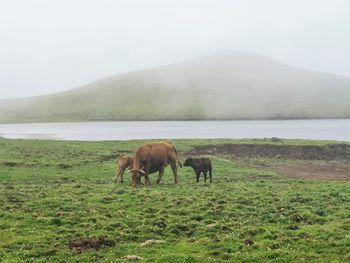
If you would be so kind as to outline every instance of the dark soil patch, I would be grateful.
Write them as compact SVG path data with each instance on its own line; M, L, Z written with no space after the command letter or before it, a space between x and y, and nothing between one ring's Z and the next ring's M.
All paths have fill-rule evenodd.
M107 247L114 246L115 242L107 238L102 236L103 237L85 237L72 239L69 243L69 248L74 251L78 253L81 253L87 250L98 250L103 247Z
M122 154L111 154L109 155L101 155L99 156L100 160L105 161L109 161L114 160L114 161L118 159L121 155Z
M102 161L115 161L121 157L121 156L125 155L129 155L135 153L132 151L123 151L123 153L117 153L104 155L100 155L99 158Z
M243 242L244 244L248 246L252 246L254 243L254 241L250 239L245 239Z
M1 163L2 165L6 166L13 167L17 166L22 165L21 163L9 161L5 161Z
M64 163L60 163L56 166L61 169L66 169L73 168L73 166L69 164Z
M306 160L350 160L350 144L331 144L319 146L315 145L285 145L263 144L223 144L219 145L207 145L194 147L187 153L193 155L209 155L224 154L239 158L248 157L272 158Z

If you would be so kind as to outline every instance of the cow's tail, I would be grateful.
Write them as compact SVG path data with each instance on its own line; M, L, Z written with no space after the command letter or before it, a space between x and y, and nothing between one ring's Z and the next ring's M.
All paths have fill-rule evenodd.
M173 147L175 152L176 158L177 161L181 169L182 165L178 158L178 154L176 149L174 145Z

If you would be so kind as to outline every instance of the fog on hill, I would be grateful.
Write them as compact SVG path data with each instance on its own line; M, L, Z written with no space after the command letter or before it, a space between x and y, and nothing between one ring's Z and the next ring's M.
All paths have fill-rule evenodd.
M0 122L7 122L84 121L95 120L148 120L171 119L263 119L286 118L339 118L350 117L350 78L342 77L289 66L260 55L246 52L225 51L181 63L173 64L150 69L115 75L69 91L45 96L2 101L0 105Z

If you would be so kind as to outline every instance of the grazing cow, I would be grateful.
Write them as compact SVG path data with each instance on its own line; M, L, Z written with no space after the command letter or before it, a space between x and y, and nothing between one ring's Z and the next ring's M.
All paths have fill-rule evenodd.
M208 172L209 170L210 182L211 184L212 180L212 166L211 161L207 158L196 158L188 157L185 161L183 165L186 166L192 167L196 174L196 180L197 184L199 182L200 174L203 173L205 182L206 182Z
M133 161L133 157L126 155L124 155L120 157L118 161L118 168L117 170L115 179L115 183L117 183L120 178L120 182L123 183L123 176L124 172L126 169L127 168L130 170L132 170Z
M145 185L149 185L150 181L148 176L150 173L159 172L157 183L159 184L161 180L164 173L164 168L169 164L173 172L175 182L176 184L178 180L177 175L177 169L176 162L182 167L182 166L178 159L176 149L172 143L166 141L156 142L143 145L137 148L134 155L132 174L133 173L132 185L135 186L138 180L142 175L145 176Z

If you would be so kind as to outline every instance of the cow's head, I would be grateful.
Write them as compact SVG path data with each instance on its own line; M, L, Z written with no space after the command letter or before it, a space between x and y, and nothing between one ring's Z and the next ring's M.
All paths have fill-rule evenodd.
M192 166L193 164L193 158L192 157L188 157L183 164L185 166Z
M134 169L129 171L132 173L132 185L135 186L138 184L140 184L141 180L141 176L147 174L141 169Z

